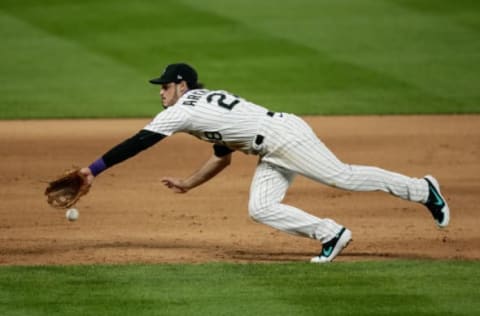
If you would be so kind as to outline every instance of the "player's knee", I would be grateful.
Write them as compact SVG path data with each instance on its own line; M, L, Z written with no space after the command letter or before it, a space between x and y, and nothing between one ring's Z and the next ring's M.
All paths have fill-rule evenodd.
M248 207L249 217L253 219L254 220L256 220L257 214L259 213L259 209L257 205L251 201L250 200Z
M252 199L249 203L249 207L248 209L250 218L254 220L255 221L261 221L268 209L269 208L265 205L256 201L252 201Z

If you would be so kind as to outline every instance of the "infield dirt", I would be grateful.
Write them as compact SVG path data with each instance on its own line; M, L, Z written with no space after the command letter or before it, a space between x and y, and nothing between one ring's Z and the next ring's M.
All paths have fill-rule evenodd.
M257 158L239 153L233 154L232 165L211 181L186 194L175 194L162 186L159 180L162 176L187 176L202 164L211 154L211 145L184 134L174 135L135 157L106 171L97 178L91 191L77 205L81 216L77 222L67 222L64 212L49 207L43 194L47 182L70 167L87 165L113 146L131 135L148 123L148 119L124 120L84 120L0 121L0 265L119 263L183 263L220 261L239 262L306 261L320 250L320 242L286 234L254 222L248 216L247 205L249 188ZM321 138L345 163L371 165L417 177L432 174L440 181L442 192L449 202L452 214L450 226L443 230L437 229L430 215L422 205L404 201L381 192L347 192L329 187L298 176L288 192L284 202L304 209L317 216L331 218L353 230L353 241L336 260L382 260L392 258L449 259L480 260L480 115L459 116L374 116L352 117L305 117Z

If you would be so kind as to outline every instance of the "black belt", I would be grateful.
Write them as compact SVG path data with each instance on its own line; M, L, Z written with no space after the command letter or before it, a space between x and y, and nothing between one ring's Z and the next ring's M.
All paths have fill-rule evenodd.
M256 135L255 140L256 141L254 141L257 146L259 146L263 143L264 139L264 136L262 135Z
M258 146L262 144L264 140L264 136L259 134L260 135L256 135L255 139L254 143ZM273 117L275 114L275 112L269 111L265 114L271 117Z

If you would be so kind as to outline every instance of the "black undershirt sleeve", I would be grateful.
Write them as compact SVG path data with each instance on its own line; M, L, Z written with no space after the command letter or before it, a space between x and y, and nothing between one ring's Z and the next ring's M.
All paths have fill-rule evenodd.
M226 156L227 155L235 151L223 145L215 144L214 143L213 148L215 156L220 157Z
M142 130L130 138L117 145L104 154L102 158L106 166L106 167L110 167L123 161L152 146L167 136L162 134L152 132L147 130Z

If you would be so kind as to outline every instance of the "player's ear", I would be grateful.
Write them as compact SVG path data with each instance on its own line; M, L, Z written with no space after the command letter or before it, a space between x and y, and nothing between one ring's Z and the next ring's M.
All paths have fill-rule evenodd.
M180 90L181 94L183 94L188 90L188 86L187 82L183 80L179 84L179 92Z

